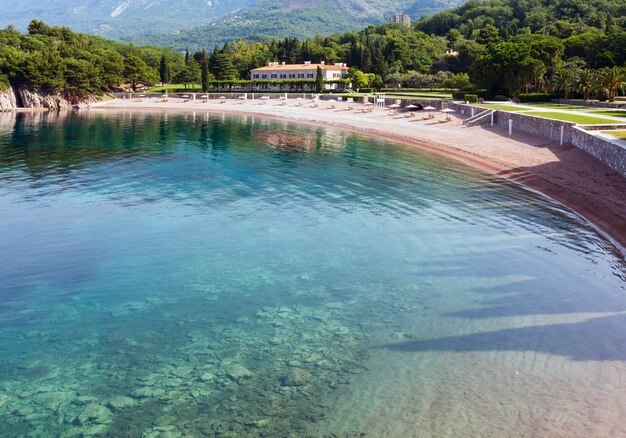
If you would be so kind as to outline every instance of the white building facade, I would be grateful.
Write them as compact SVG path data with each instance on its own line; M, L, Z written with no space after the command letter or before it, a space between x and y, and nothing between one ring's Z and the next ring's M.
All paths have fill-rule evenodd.
M267 66L254 69L250 71L250 79L255 83L254 87L258 89L275 90L282 90L281 86L274 83L263 84L263 81L317 81L318 67L320 68L325 82L332 81L324 84L324 90L338 90L344 88L343 84L331 82L339 80L346 79L348 74L348 68L346 64L338 63L331 65L327 65L323 62L319 64L313 64L309 62L302 64L289 64L273 62ZM308 85L307 88L315 88Z
M396 14L391 16L390 21L392 23L399 24L408 27L410 27L411 23L411 20L409 15L405 14Z

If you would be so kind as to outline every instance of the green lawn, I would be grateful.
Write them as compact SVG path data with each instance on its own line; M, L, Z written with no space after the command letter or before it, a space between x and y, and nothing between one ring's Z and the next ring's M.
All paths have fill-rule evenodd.
M584 111L591 114L596 115L601 115L615 117L622 117L626 118L626 110L617 110L597 109L592 109L594 110L590 110Z
M617 138L622 139L626 139L626 130L624 131L605 131L605 133Z
M153 94L165 92L171 93L182 92L194 92L194 90L197 92L201 92L201 84L195 84L193 88L191 86L186 90L183 84L168 84L162 87L154 87L147 90L140 92L143 94Z
M587 110L591 107L582 106L566 105L550 103L530 103L526 104L523 104L523 105L540 108L555 109L569 109L580 110L585 111L583 110Z
M575 114L562 113L558 112L547 112L531 111L524 114L535 116L551 119L563 121L572 122L580 124L611 124L616 122L613 120L601 118L584 116Z
M394 98L417 99L448 99L452 97L450 93L449 95L443 94L411 94L389 93L385 93L385 97Z
M531 110L529 108L519 107L517 105L513 104L509 105L503 104L481 104L480 107L482 107L497 110L512 112L520 112L527 111Z

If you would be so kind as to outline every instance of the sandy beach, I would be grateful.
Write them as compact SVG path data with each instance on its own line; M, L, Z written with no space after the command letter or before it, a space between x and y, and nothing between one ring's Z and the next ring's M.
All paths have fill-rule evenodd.
M267 101L241 101L228 99L223 103L213 100L205 102L172 98L165 102L155 98L115 100L92 105L92 109L107 110L209 111L217 113L257 115L289 121L335 127L394 141L438 154L522 184L562 203L596 226L599 232L612 241L622 254L626 255L626 179L588 154L570 145L561 146L543 138L517 133L510 137L504 129L485 127L463 127L461 115L452 114L450 122L440 123L445 115L437 113L433 119L424 119L427 113L419 112L413 117L406 117L402 114L391 114L388 110L377 108L370 112L364 112L365 106L353 103L351 110L347 103L322 101L316 108L307 102L297 107L297 101L291 100L285 105L274 99Z

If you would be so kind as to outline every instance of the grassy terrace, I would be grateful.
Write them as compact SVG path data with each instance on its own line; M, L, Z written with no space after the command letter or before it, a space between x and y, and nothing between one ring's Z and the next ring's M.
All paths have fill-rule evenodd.
M577 114L572 114L563 112L541 111L530 111L523 113L528 115L569 122L581 124L608 124L615 123L615 121L610 119L601 118L597 117L585 116Z
M512 112L519 112L528 111L532 109L528 108L511 104L512 105L502 104L481 104L480 107L492 109L497 110Z
M617 138L626 140L626 130L622 131L605 131L605 133Z
M626 110L613 110L599 109L595 108L597 109L592 109L584 112L587 112L594 115L598 115L614 117L621 117L626 118Z

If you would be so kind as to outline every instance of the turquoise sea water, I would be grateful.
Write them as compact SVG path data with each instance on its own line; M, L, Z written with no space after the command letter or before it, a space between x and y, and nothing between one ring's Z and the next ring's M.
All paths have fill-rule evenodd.
M274 120L200 113L93 112L83 114L0 114L0 437L88 436L142 437L261 436L532 436L596 436L603 431L622 432L626 378L626 268L618 253L583 221L564 207L515 185L413 149L344 132L282 123Z

